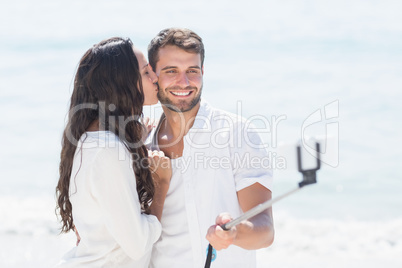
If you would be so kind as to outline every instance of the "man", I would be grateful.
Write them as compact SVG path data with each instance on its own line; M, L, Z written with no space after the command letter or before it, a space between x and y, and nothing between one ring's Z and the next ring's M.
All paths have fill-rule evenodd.
M220 226L255 206L271 198L272 172L255 163L259 160L268 159L268 155L258 134L248 128L245 120L229 113L215 109L201 99L204 69L204 48L201 37L187 29L170 28L161 31L151 42L148 48L149 63L158 77L159 90L158 97L164 112L154 133L151 146L156 150L161 150L172 160L173 174L164 206L162 220L162 235L153 248L150 267L203 267L206 257L208 242L219 251L211 267L256 267L255 249L267 247L273 243L274 232L271 208L225 232Z

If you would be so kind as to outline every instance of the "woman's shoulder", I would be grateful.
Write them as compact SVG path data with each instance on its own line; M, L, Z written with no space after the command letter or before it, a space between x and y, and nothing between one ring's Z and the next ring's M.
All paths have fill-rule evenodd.
M92 131L90 132L85 132L81 137L78 142L78 146L76 147L81 147L86 149L101 148L113 148L120 145L123 145L118 136L114 133L110 131Z
M79 143L77 148L88 152L92 152L97 160L105 158L108 158L108 160L113 160L115 157L118 161L122 156L126 157L129 153L126 147L123 142L119 139L117 135L110 131L96 131L92 132L85 132L80 139Z

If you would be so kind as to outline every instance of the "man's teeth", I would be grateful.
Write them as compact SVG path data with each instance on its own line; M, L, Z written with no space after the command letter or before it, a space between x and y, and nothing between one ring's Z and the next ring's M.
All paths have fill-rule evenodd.
M184 90L184 92L182 91L178 92L170 92L174 95L179 96L186 96L190 94L190 91L185 92Z

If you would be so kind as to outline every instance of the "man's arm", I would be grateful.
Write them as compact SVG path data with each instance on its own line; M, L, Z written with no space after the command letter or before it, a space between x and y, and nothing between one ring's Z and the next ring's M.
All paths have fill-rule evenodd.
M227 248L232 244L236 245L245 249L253 250L270 246L273 242L274 238L274 231L272 213L272 209L270 208L248 220L241 223L235 227L228 231L225 231L219 226L230 221L232 217L227 213L223 213L218 216L216 220L216 225L210 227L207 233L207 239L215 249L219 250ZM237 193L240 206L244 212L249 210L259 204L271 199L271 191L258 183L254 183L254 184L239 191Z
M234 244L246 249L257 249L270 246L273 242L274 238L274 230L272 212L272 207L244 222L237 226L237 235ZM271 199L272 195L271 191L258 183L256 183L239 191L238 196L239 203L243 211L245 212L258 205Z

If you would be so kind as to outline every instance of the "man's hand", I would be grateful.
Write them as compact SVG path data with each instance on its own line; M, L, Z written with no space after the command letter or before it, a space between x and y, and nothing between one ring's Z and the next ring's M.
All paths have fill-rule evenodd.
M244 220L229 231L224 231L220 226L230 221L232 217L227 213L223 213L218 216L216 220L216 225L209 227L206 238L215 249L219 250L228 248L232 244L248 250L254 250L270 246L274 239L274 231L272 215L272 208L270 208L265 211L247 220ZM259 204L271 199L271 191L258 183L256 183L237 192L240 206L243 211L246 212Z
M215 249L219 251L220 250L228 248L231 244L233 244L237 235L237 231L236 227L234 227L227 231L223 230L220 226L232 220L231 216L227 213L221 213L216 219L216 225L211 226L208 230L206 237L206 238Z

